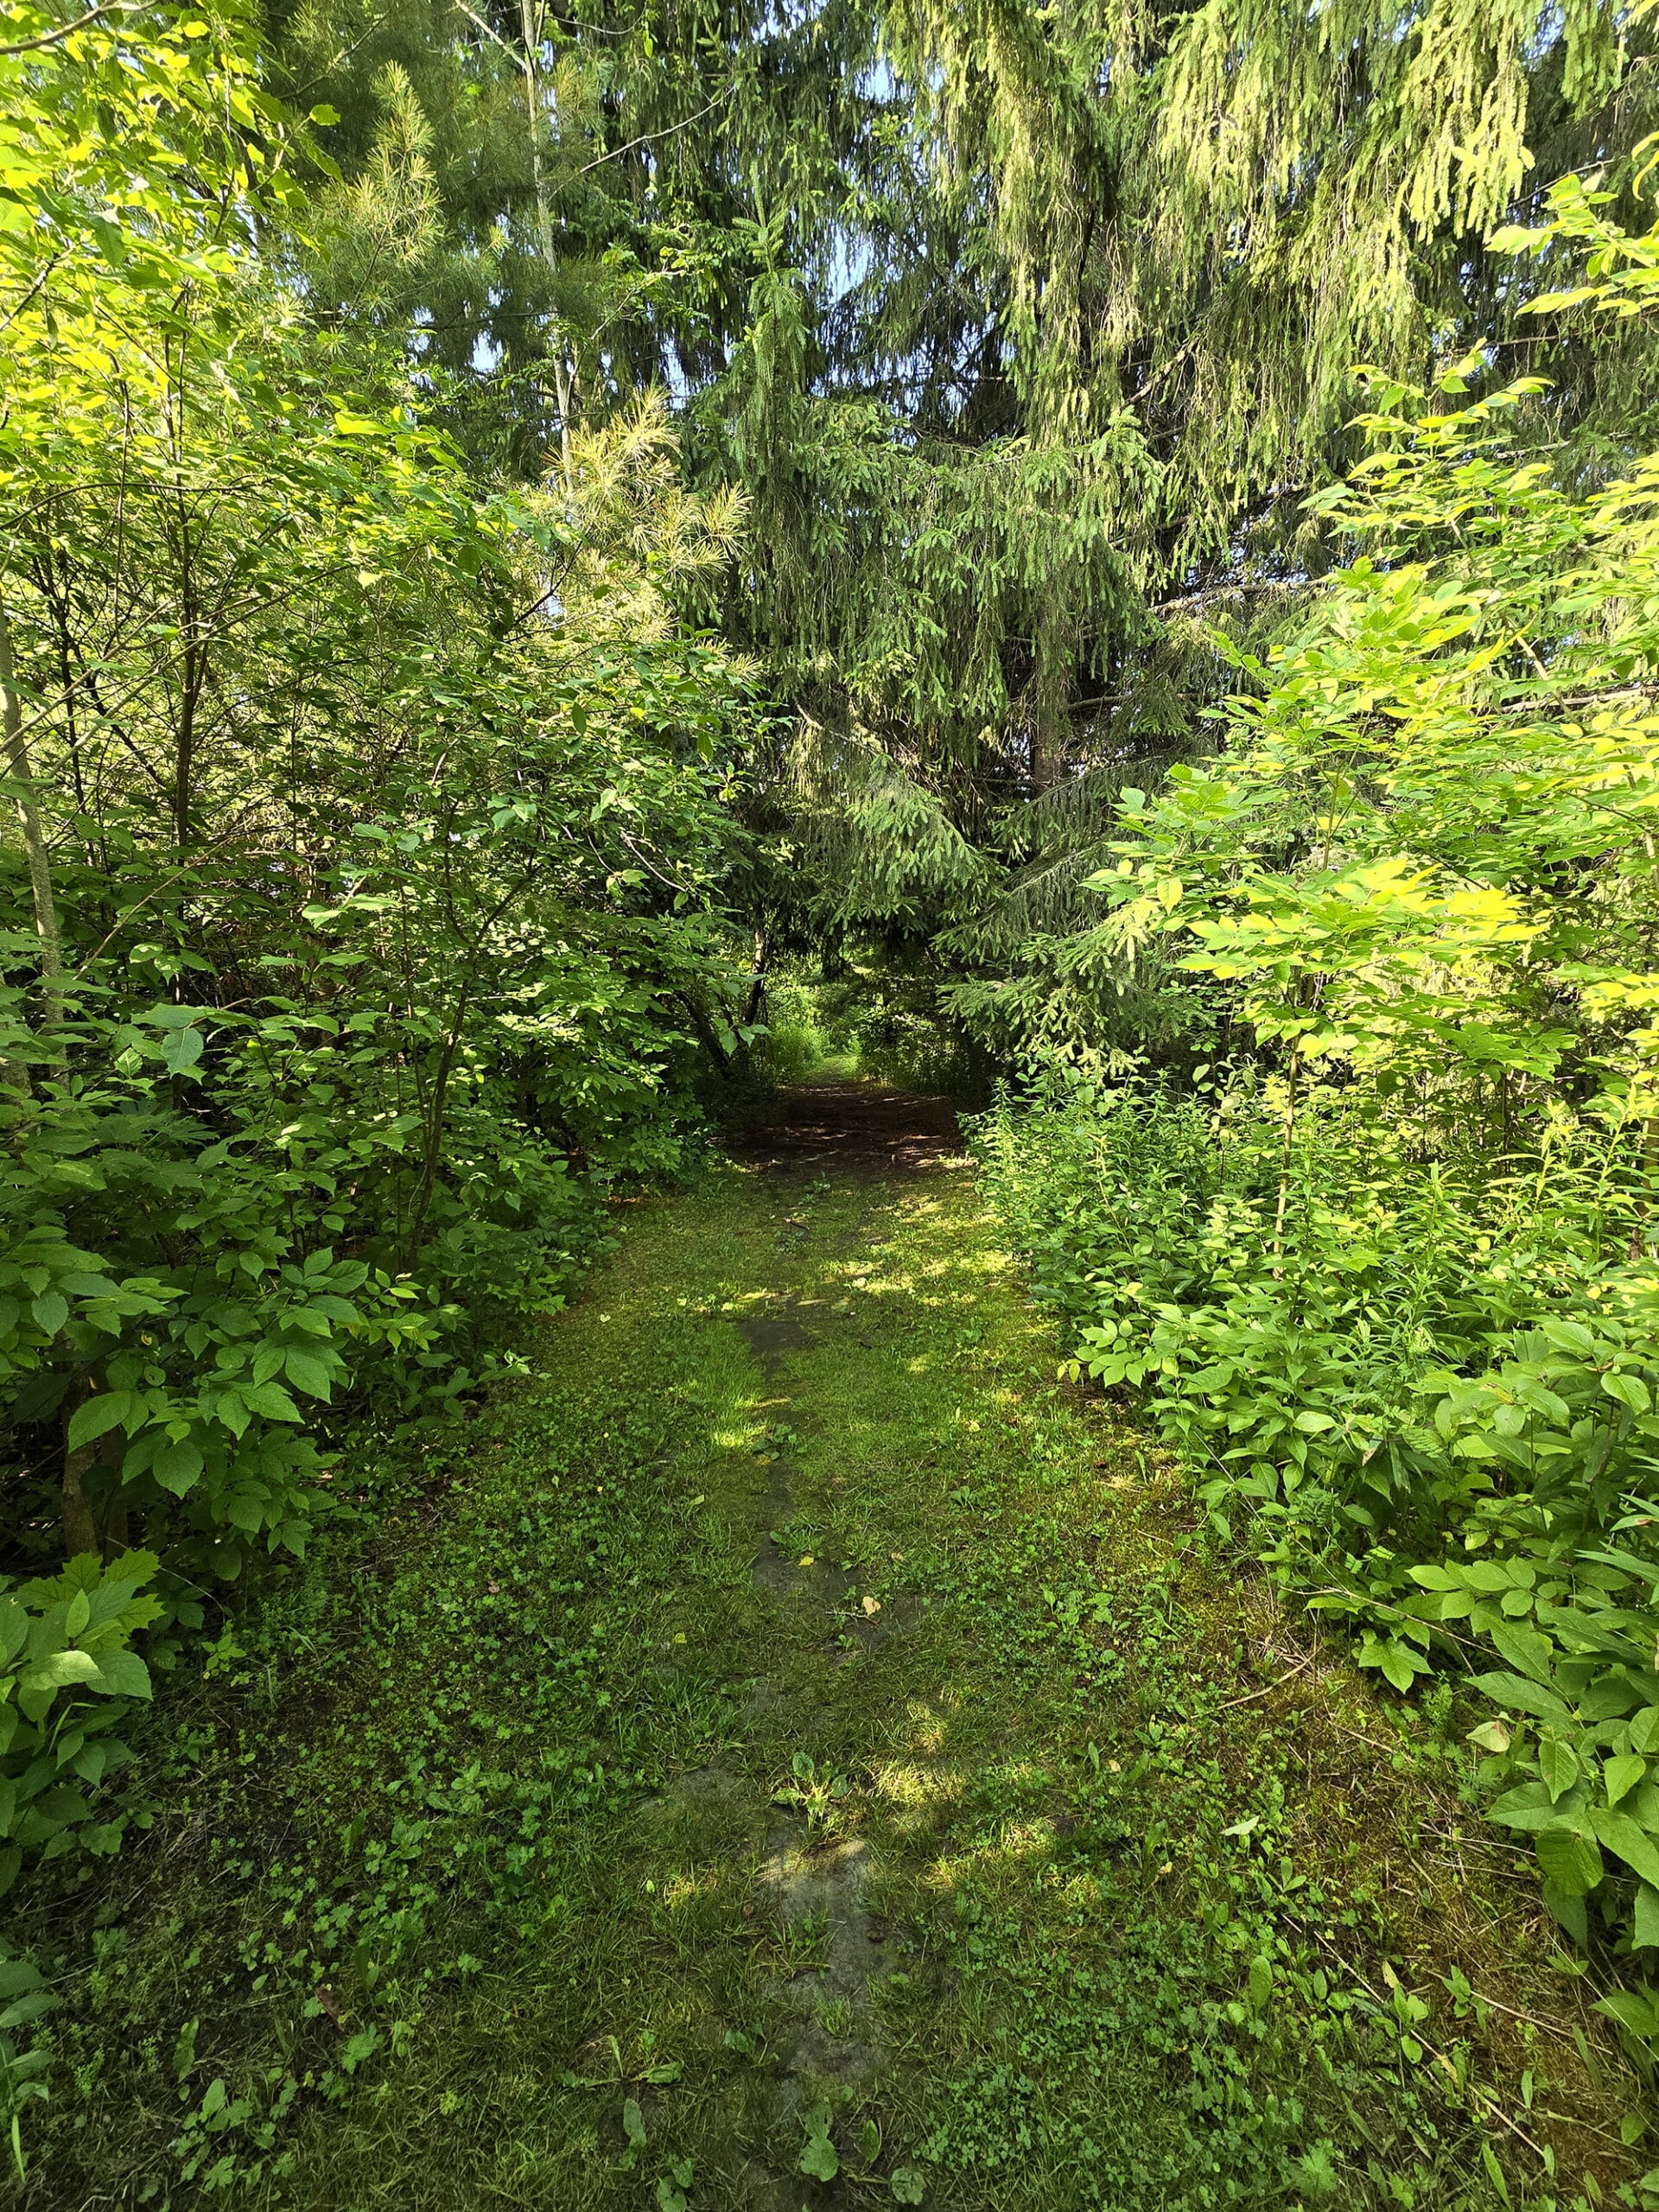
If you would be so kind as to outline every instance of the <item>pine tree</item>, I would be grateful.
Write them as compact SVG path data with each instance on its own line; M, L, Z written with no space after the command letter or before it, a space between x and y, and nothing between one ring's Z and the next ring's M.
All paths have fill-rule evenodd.
M660 385L682 419L683 464L696 484L741 487L750 515L745 561L721 594L688 575L682 603L764 664L783 712L756 786L754 822L778 842L766 929L779 943L884 944L890 960L963 984L951 1003L999 1039L1110 1027L1129 975L1070 936L1088 917L1077 894L1125 780L1145 785L1203 741L1206 714L1232 681L1215 631L1260 644L1338 553L1306 499L1352 460L1353 368L1365 361L1413 379L1483 344L1525 370L1543 333L1518 312L1552 273L1491 256L1484 239L1562 174L1591 166L1628 189L1628 150L1654 120L1649 32L1605 0L1550 10L1477 0L1349 0L1313 17L1258 0L1209 0L1160 17L1130 0L841 3L783 21L741 0L550 13L425 0L384 27L355 0L330 0L272 23L287 84L340 108L340 186L317 290L343 320L362 312L364 267L480 461L534 476L577 431ZM1578 349L1530 431L1605 470L1652 400L1652 346L1636 333Z

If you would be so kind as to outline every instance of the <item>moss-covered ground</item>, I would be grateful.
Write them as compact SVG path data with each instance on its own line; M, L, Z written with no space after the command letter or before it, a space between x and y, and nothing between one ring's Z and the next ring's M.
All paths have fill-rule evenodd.
M1434 1713L1406 1715L1215 1549L1174 1469L1056 1380L1058 1352L963 1164L936 1157L905 1174L722 1164L692 1190L622 1210L617 1249L527 1349L531 1370L449 1435L389 1465L340 1464L339 1524L313 1560L248 1605L189 1680L173 1676L143 1750L162 1815L151 1836L55 1899L43 1942L58 1992L51 2101L29 2113L29 2205L695 2212L907 2203L1011 2212L1195 2212L1207 2207L1535 2207L1643 2202L1639 2101L1522 1873L1459 1794L1462 1755Z

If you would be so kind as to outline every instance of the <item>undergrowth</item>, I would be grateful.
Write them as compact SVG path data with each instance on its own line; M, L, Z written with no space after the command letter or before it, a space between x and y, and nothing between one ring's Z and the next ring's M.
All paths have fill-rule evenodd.
M1548 1909L1621 1981L1602 2001L1645 2063L1659 2022L1645 1980L1659 1937L1659 1795L1648 1756L1659 1746L1651 1494L1659 1474L1659 1301L1644 1193L1623 1166L1622 1128L1601 1137L1559 1121L1533 1157L1485 1170L1410 1158L1409 1132L1377 1122L1339 1093L1308 1099L1293 1144L1247 1090L1173 1098L1159 1090L1057 1084L1022 1103L1006 1101L981 1125L981 1154L1000 1206L1046 1299L1068 1318L1077 1369L1135 1401L1179 1452L1219 1534L1244 1541L1285 1586L1357 1625L1359 1658L1403 1693L1440 1665L1488 1700L1470 1732L1494 1819L1535 1838Z
M133 1788L156 1793L156 1823L118 1859L48 1866L35 1954L48 2009L22 2034L48 2098L26 2108L27 2203L364 2207L901 2204L1020 2211L1205 2212L1227 2204L1565 2208L1641 2199L1619 2138L1644 2126L1570 1964L1463 1840L1463 1756L1440 1728L1396 1727L1345 1669L1301 1661L1142 1447L1056 1383L1050 1323L1031 1309L967 1177L941 1174L905 1194L719 1172L697 1192L631 1209L619 1249L476 1419L416 1459L339 1464L342 1504L320 1547L241 1611L139 1735ZM780 1905L766 1871L785 1838L818 1866L857 1848L860 1914L881 1966L853 1985L835 1978L835 1926Z

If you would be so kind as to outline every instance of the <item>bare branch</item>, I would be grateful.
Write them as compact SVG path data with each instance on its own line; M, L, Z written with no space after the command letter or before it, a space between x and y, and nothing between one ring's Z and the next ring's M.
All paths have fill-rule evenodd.
M0 47L0 58L9 58L44 48L55 44L111 11L121 13L134 12L139 0L99 0L99 3L74 21L53 31L19 43Z

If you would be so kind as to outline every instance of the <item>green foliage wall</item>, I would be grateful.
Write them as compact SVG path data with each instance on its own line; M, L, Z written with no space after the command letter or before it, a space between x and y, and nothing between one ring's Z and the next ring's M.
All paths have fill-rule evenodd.
M299 1554L329 1501L328 1446L342 1425L430 1420L492 1369L502 1321L558 1300L619 1183L674 1172L697 1147L707 1062L734 1052L746 983L725 902L736 848L725 793L743 758L750 680L725 652L676 620L671 594L726 558L738 510L677 484L660 408L566 439L557 488L482 485L424 416L404 353L372 327L321 327L303 277L308 226L334 219L337 195L302 125L265 92L236 22L161 11L38 36L0 60L0 493L6 513L0 633L8 828L0 870L0 1417L8 1430L5 1565L72 1558L69 1583L29 1582L10 1605L16 1704L1 1706L0 1867L119 1833L93 1799L111 1761L107 1700L149 1694L144 1667L110 1639L162 1617L188 1629L253 1553Z
M732 576L684 602L765 666L782 712L749 818L760 837L752 890L769 944L869 950L948 989L937 1011L993 1049L1116 1050L1155 1003L1074 937L1089 921L1078 889L1116 790L1205 747L1205 713L1229 688L1215 630L1262 645L1342 546L1305 497L1353 458L1350 370L1360 359L1418 381L1485 338L1524 368L1538 328L1520 310L1548 276L1490 251L1487 234L1556 176L1601 161L1628 200L1630 150L1652 119L1644 19L1594 0L1562 10L1361 4L1304 17L1218 0L1159 18L1130 7L828 8L795 19L736 7L401 10L394 24L343 3L272 15L278 82L326 93L343 119L324 133L346 169L308 270L341 321L397 333L473 453L522 469L658 376L672 391L695 480L743 488L753 522ZM1638 329L1560 349L1557 386L1528 433L1544 441L1563 426L1610 461L1649 403L1651 347Z
M1089 880L1127 959L1156 957L1166 992L1192 977L1185 1077L1109 1092L1073 1071L986 1122L985 1159L1014 1232L1075 1326L1078 1368L1140 1398L1189 1465L1219 1531L1248 1542L1283 1582L1360 1630L1358 1657L1402 1692L1437 1666L1466 1681L1491 1816L1535 1841L1548 1904L1578 1941L1624 1964L1605 2005L1647 2063L1659 2026L1649 1977L1659 1943L1659 1676L1655 1676L1659 1351L1654 940L1659 775L1652 459L1607 481L1566 483L1511 428L1535 392L1527 379L1469 395L1487 365L1471 357L1427 397L1374 378L1367 460L1315 501L1346 531L1355 556L1270 656L1247 657L1212 759L1173 768L1160 791L1125 791L1106 864ZM1656 238L1625 236L1599 194L1569 179L1552 194L1549 222L1499 240L1510 251L1588 249L1584 282L1533 302L1537 314L1642 315L1654 297Z

